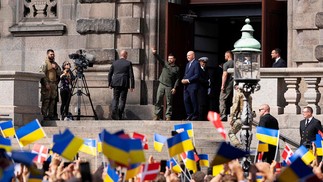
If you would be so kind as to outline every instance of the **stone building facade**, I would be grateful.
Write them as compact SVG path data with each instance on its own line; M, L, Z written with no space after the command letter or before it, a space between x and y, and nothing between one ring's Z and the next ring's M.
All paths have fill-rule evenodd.
M136 84L135 92L128 94L126 117L130 119L150 119L152 115L156 84L159 73L159 68L150 52L151 47L159 47L163 56L166 52L167 38L165 34L165 29L167 10L167 1L153 0L148 1L138 0L0 0L0 71L38 72L39 67L45 59L47 49L53 49L56 54L56 60L60 64L67 60L73 62L68 55L82 49L94 55L96 59L94 66L85 69L84 73L94 107L100 119L110 119L109 109L112 98L112 91L107 86L107 75L112 61L118 58L118 51L124 49L129 52L129 60L133 61ZM301 76L297 76L297 71L306 68L310 73L313 68L316 76L323 72L320 68L323 58L323 2L319 0L286 0L287 10L287 35L286 40L288 68L277 71L268 69L263 73L264 78L273 79L277 90L283 91L274 96L276 103L272 103L278 108L273 112L280 114L286 113L285 107L289 111L299 115L299 109L293 107L310 103L316 107L320 107L321 77L313 76L303 71ZM82 114L92 115L89 102L86 96L81 99ZM213 3L209 1L203 1L193 0L191 1L169 1L168 3L184 3L188 6L200 3ZM70 107L73 113L78 104L78 96L74 96ZM249 1L262 4L260 0L250 0ZM239 5L239 1L229 0L234 3ZM37 97L38 93L28 93ZM222 57L222 53L218 53L218 57ZM260 98L257 103L264 102ZM242 0L241 4L248 1ZM286 75L281 77L276 75Z

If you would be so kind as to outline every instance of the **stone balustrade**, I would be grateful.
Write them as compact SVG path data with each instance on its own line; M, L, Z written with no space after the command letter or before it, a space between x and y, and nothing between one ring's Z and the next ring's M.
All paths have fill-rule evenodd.
M261 85L261 89L253 94L253 108L256 110L261 104L266 103L271 106L271 112L275 115L285 114L290 115L301 115L301 108L305 106L311 106L313 109L315 115L320 115L322 106L321 92L323 92L323 84L321 80L323 73L323 68L260 68L261 76L261 81L258 83Z

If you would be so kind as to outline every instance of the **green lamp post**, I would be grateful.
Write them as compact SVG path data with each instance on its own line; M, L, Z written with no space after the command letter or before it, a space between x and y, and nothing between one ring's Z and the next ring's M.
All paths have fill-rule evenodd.
M253 34L254 30L250 24L250 20L247 18L245 21L246 24L241 28L242 35L240 39L234 43L234 48L236 49L232 50L234 57L234 81L238 84L240 89L244 95L243 107L241 115L241 121L243 125L242 130L240 134L240 138L243 149L250 153L250 146L252 138L251 126L253 118L252 107L249 103L249 97L251 93L260 89L260 85L258 83L260 80L260 71L259 73L260 65L260 61L261 51L260 49L261 45L257 40L253 38ZM247 175L251 164L249 155L242 160L242 166L245 172L245 175Z

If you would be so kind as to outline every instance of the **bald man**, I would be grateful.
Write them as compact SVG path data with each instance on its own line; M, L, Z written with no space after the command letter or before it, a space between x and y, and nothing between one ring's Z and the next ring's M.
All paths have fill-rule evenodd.
M119 54L119 59L113 62L108 75L108 84L109 88L113 89L112 111L111 117L115 120L119 120L123 119L123 115L127 98L128 88L132 93L135 87L134 77L132 64L131 62L127 60L128 53L124 50L121 50Z
M186 120L197 120L199 116L198 109L198 98L197 100L198 94L199 82L200 70L200 66L199 62L195 59L195 54L192 50L187 53L187 58L188 62L186 65L185 72L184 76L181 82L184 86L184 103L187 117Z

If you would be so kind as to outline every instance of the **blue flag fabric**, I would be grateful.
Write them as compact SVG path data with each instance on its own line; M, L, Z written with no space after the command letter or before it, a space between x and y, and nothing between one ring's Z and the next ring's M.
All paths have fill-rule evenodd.
M11 158L17 163L21 163L27 166L31 166L33 164L33 160L37 155L37 154L25 151L12 151L12 153Z
M225 163L230 161L234 159L240 158L245 156L249 153L238 148L234 147L229 144L225 142L222 142L219 147L217 151L213 160L212 165L217 165Z

